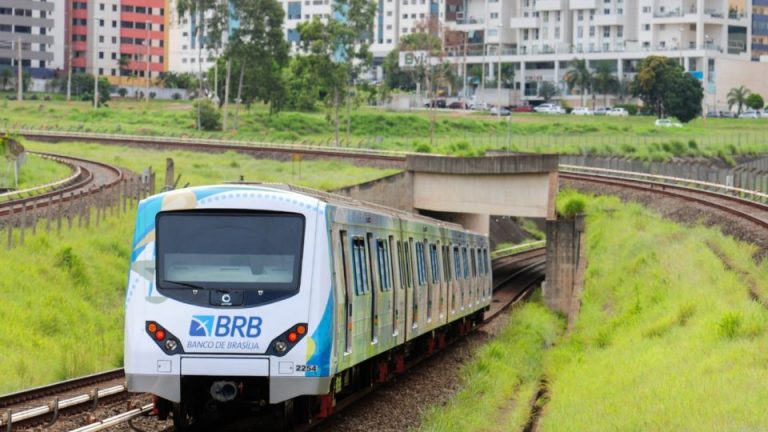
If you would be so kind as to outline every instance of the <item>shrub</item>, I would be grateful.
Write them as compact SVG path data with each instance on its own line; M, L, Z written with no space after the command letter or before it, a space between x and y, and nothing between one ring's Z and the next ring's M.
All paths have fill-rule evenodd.
M177 92L176 92L172 94L172 99L177 101L181 99L181 94Z
M120 96L121 97L126 97L128 91L126 88L120 87L117 92Z
M33 93L29 98L29 100L37 100L39 99L38 95Z
M584 198L576 196L568 198L566 202L562 205L561 215L567 217L573 217L584 212L586 205Z
M151 99L155 99L157 95L156 92L150 92L149 94L149 98Z
M200 125L203 130L211 131L212 130L219 130L221 127L221 114L210 100L206 99L198 99L194 104L194 108L192 112L193 117L196 121L197 117L198 103L200 110Z
M748 107L753 109L758 110L762 109L765 104L762 96L756 93L752 93L747 97L745 102Z
M741 328L742 323L741 314L734 312L726 312L720 320L718 324L718 329L721 336L727 339L733 339L738 335Z

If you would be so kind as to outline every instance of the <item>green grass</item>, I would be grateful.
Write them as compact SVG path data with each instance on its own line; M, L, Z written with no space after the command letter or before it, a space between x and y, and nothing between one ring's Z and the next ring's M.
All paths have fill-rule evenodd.
M472 156L490 149L507 149L517 151L593 154L620 154L646 160L663 160L675 156L706 156L728 159L731 155L768 153L768 122L760 119L698 119L680 128L657 128L652 117L555 116L544 114L513 114L511 124L484 113L447 111L436 114L435 136L432 144L429 137L430 121L427 111L393 112L360 106L351 114L351 135L347 143L345 135L346 123L342 124L341 138L345 146ZM195 131L194 111L189 101L152 101L148 104L131 100L114 100L109 107L95 111L85 102L46 101L0 102L0 126L12 131L23 127L88 132L214 138L327 145L333 142L333 127L325 111L311 112L284 112L270 117L266 108L258 104L242 111L238 130L229 133Z
M0 308L3 324L0 333L0 394L115 367L122 366L123 303L135 212L131 211L126 214L111 218L99 228L63 230L61 234L45 233L42 221L35 237L27 231L25 244L8 251L5 247L5 230L0 236L3 240L0 250ZM248 180L299 183L312 187L327 189L361 182L385 175L391 171L357 167L342 162L303 162L301 177L293 174L291 162L260 161L247 156L232 154L208 154L144 150L87 144L81 145L24 143L30 148L106 160L137 170L152 164L160 173L166 157L173 157L176 162L177 172L183 173L182 181L200 185L236 179L243 172Z
M573 332L548 353L545 372L551 382L549 403L540 424L540 431L629 430L758 430L768 424L768 415L764 408L768 391L763 384L768 378L768 355L764 349L768 340L768 312L762 303L750 300L750 289L763 297L768 291L768 265L753 263L755 247L724 236L717 229L698 227L689 229L665 220L636 204L623 204L614 198L581 198L587 200L587 244L589 260L581 312Z
M66 178L72 174L72 170L67 166L57 162L42 158L36 155L28 154L25 162L20 169L19 176L18 190L26 189L54 182ZM14 173L12 168L6 170L7 166L3 166L3 168L0 172L0 185L13 187L14 179L13 180Z
M355 166L346 162L322 160L294 162L286 162L257 159L231 151L215 154L187 151L142 149L86 143L51 144L32 142L24 142L27 148L102 161L130 169L136 172L141 172L151 165L157 173L158 190L165 183L165 162L168 157L174 158L175 176L181 175L179 187L188 183L192 186L240 180L240 175L247 181L269 182L273 183L282 182L329 190L360 183L395 173L399 170L384 170Z
M430 431L477 430L520 430L530 412L529 404L541 378L548 382L548 396L537 429L541 431L730 431L763 430L768 422L766 381L768 377L768 262L754 263L755 246L729 238L713 227L685 227L666 220L636 203L623 203L615 197L593 197L566 191L557 199L559 204L578 201L585 202L588 264L580 314L571 332L554 338L562 324L534 303L512 313L509 326L501 337L484 347L462 371L465 388L444 407L433 407L427 412L421 429Z
M427 411L420 427L421 431L484 431L519 430L525 425L530 409L529 403L538 389L538 382L542 372L543 357L546 349L554 343L563 328L563 321L538 303L529 302L513 312L505 329L495 339L484 346L476 353L472 361L461 370L462 388L446 406L433 407Z

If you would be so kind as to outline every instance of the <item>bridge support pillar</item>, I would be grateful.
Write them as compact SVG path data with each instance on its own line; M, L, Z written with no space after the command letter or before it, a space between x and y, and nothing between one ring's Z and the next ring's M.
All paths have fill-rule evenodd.
M580 215L573 218L563 218L547 221L547 246L546 282L543 291L543 296L548 307L555 311L568 315L569 328L579 309L581 292L583 288L584 272L586 265L584 250L584 217Z

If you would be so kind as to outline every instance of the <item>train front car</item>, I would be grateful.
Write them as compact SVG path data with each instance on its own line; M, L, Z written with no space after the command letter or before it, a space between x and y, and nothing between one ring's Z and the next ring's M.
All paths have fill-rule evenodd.
M280 189L252 186L233 185L194 188L173 191L148 198L139 204L126 300L125 346L125 371L130 391L152 393L158 397L156 407L162 419L173 411L174 423L183 428L191 419L213 417L243 402L249 406L288 413L300 395L320 395L329 393L333 316L324 203L315 198Z

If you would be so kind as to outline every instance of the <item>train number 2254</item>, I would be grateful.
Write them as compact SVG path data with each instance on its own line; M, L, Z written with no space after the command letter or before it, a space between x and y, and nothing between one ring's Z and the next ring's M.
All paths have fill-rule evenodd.
M299 364L297 365L296 366L296 372L317 372L317 366L315 365L309 365Z

